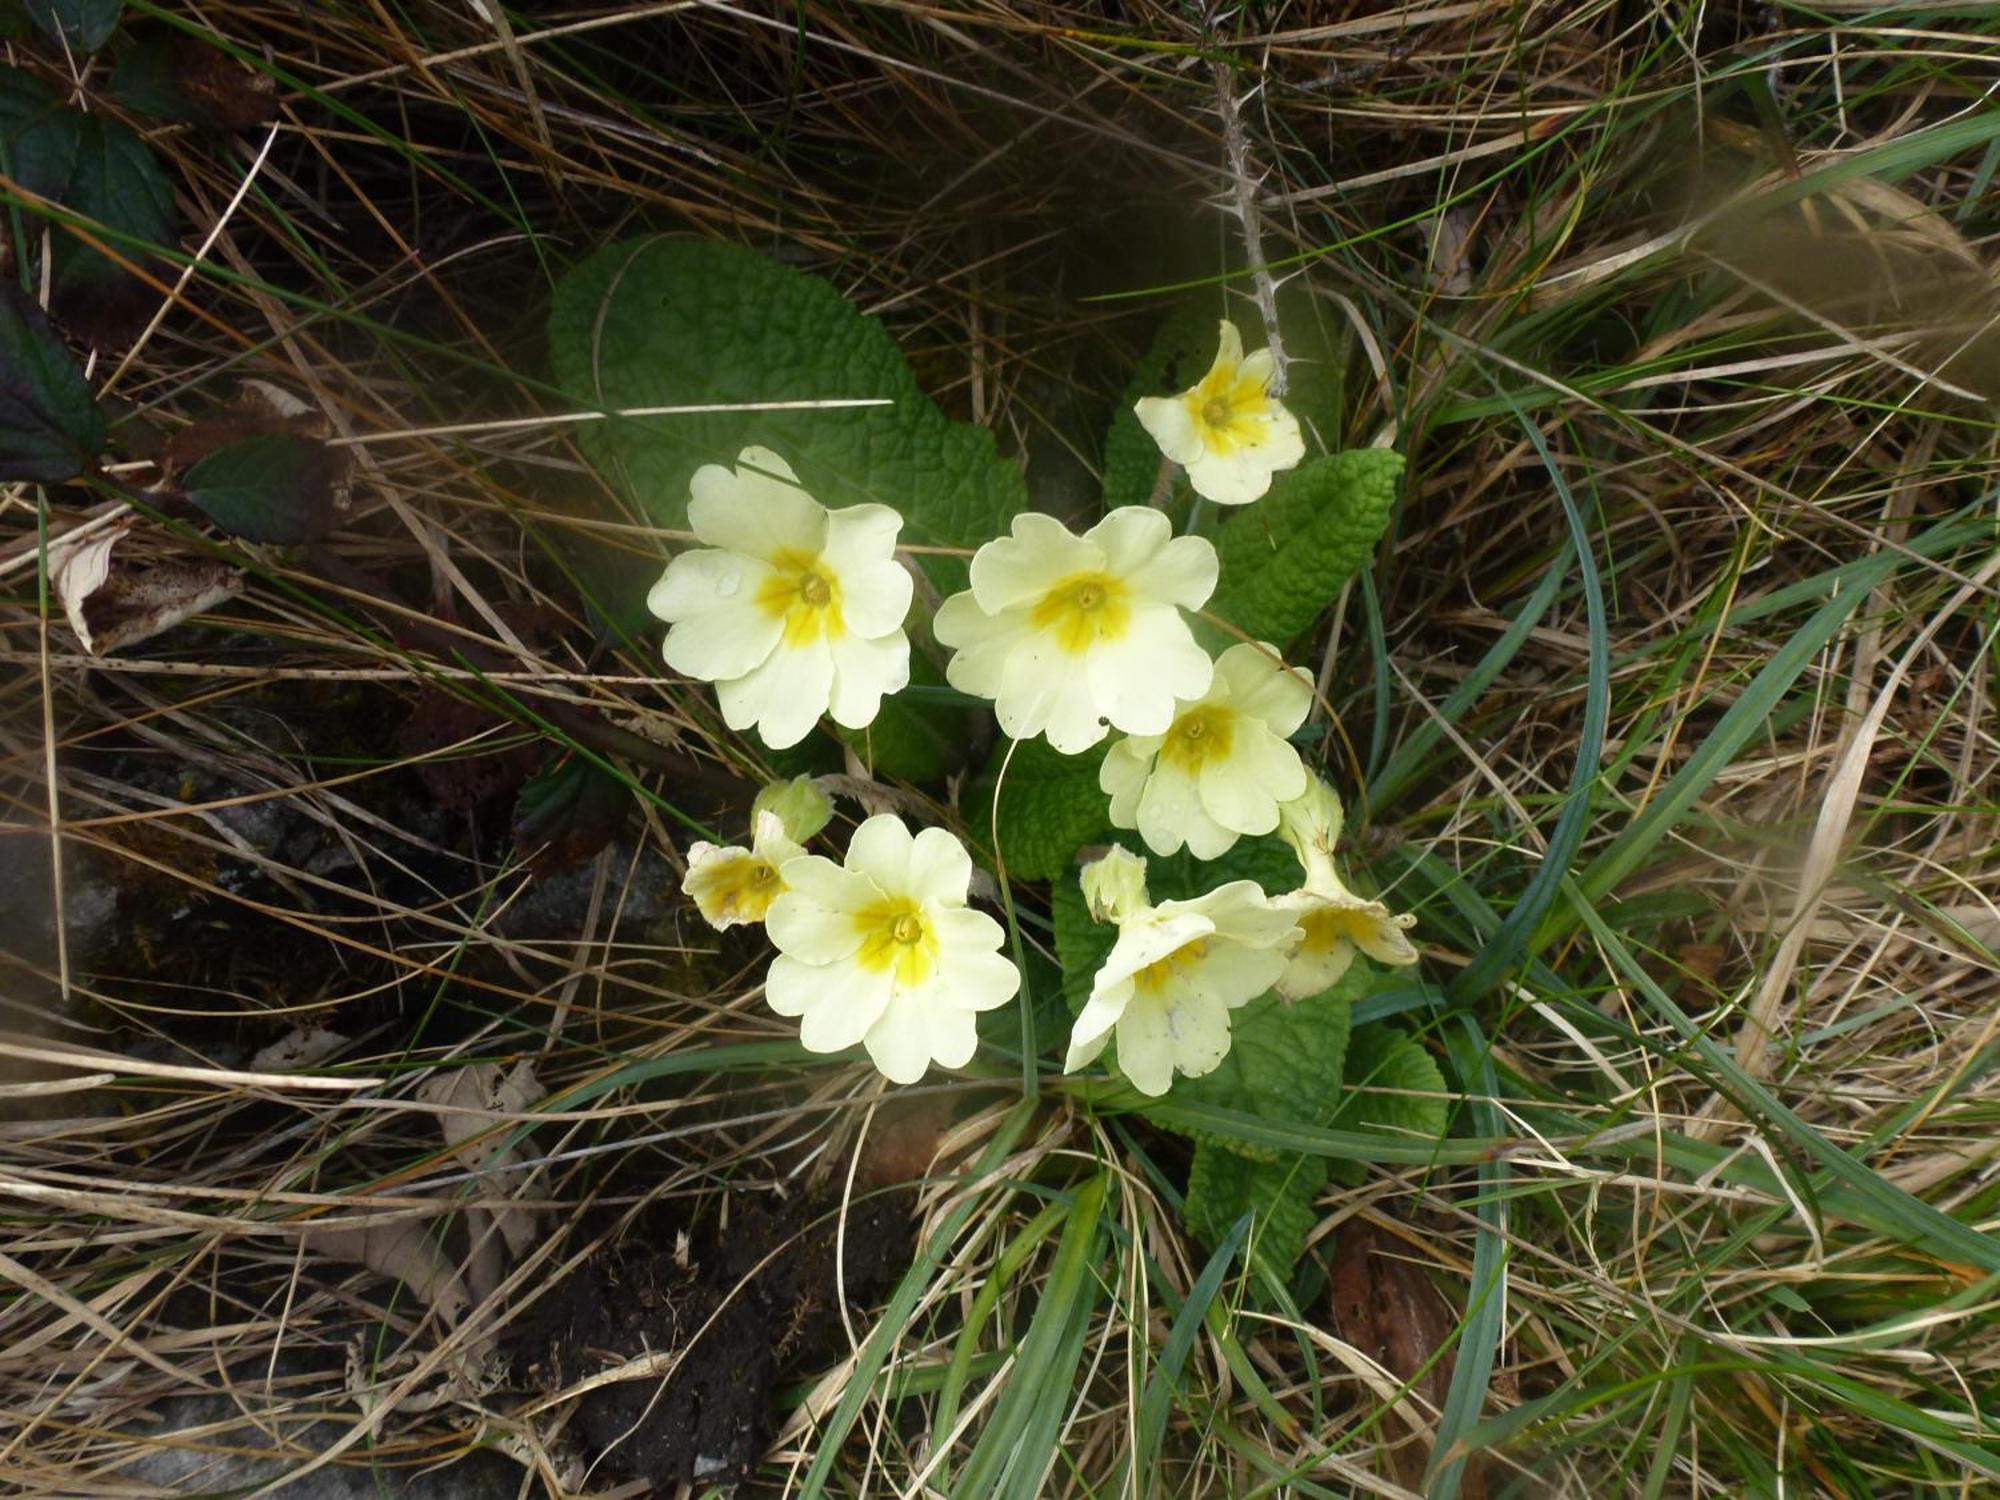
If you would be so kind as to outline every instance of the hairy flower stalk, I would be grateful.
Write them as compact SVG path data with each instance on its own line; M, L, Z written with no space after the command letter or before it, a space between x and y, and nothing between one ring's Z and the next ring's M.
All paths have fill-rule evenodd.
M1348 889L1336 871L1331 855L1342 826L1342 811L1336 794L1322 781L1315 779L1304 795L1281 807L1279 832L1299 858L1307 879L1299 889L1275 899L1274 904L1295 915L1301 937L1276 988L1288 999L1303 999L1322 993L1344 976L1358 951L1391 968L1415 964L1420 956L1405 934L1416 920L1410 914L1393 914L1382 901L1363 898Z

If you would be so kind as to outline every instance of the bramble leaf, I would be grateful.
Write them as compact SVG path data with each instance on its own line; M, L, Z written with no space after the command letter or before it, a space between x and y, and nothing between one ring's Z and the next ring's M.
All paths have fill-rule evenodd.
M231 535L253 542L295 546L323 536L330 524L339 462L324 442L290 433L266 432L226 444L190 466L180 480L187 499Z
M558 287L550 319L551 352L557 379L580 403L603 411L687 404L887 397L893 404L868 408L735 412L610 419L582 427L578 438L593 461L658 524L684 526L690 476L701 464L733 462L746 444L762 444L783 455L807 490L829 508L879 501L904 515L903 543L975 547L1003 532L1027 501L1020 471L998 455L991 432L949 420L924 393L885 328L847 303L829 283L736 245L662 236L611 245L572 270ZM922 564L942 592L964 587L965 561L932 554Z
M149 148L139 136L117 120L65 107L28 74L0 69L0 165L24 188L82 219L126 260L144 261L147 247L173 245L175 214L171 188ZM147 290L120 266L61 223L49 235L51 306L64 324L93 336L114 336L144 312Z
M0 480L60 481L81 473L97 459L106 441L105 424L91 396L81 368L39 307L15 285L0 285Z
M559 752L519 791L513 815L512 832L516 853L537 877L574 867L599 852L620 831L633 805L629 786L583 756L570 752Z
M1250 637L1284 646L1303 633L1356 573L1366 566L1390 518L1404 458L1386 449L1359 449L1317 458L1277 477L1264 500L1243 508L1220 527L1215 539L1220 562L1220 581L1208 609ZM1231 637L1204 625L1210 644L1220 647Z
M125 0L23 0L23 9L31 21L52 40L66 46L79 57L97 51L109 38L117 26L125 7Z

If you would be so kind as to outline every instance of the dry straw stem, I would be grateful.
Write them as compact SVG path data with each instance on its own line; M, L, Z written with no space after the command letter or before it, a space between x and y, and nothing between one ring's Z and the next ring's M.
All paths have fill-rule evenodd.
M1215 316L1283 281L1294 391L1306 342L1336 351L1344 392L1313 424L1335 446L1394 439L1410 469L1383 556L1291 658L1311 662L1339 733L1320 747L1356 801L1354 853L1421 921L1434 986L1477 959L1561 839L1597 664L1608 728L1567 867L1593 928L1557 892L1534 949L1466 1005L1480 1044L1413 990L1382 1003L1446 1067L1458 1134L1506 1141L1504 1168L1456 1138L1427 1163L1350 1162L1318 1201L1313 1257L1370 1215L1454 1305L1456 1367L1493 1370L1460 1404L1388 1381L1305 1279L1295 1299L1181 1229L1184 1145L1056 1090L1018 1112L1019 1064L936 1086L952 1108L911 1197L924 1260L875 1359L878 1307L844 1305L778 1389L745 1495L1007 1491L987 1434L1019 1440L1023 1494L1405 1494L1411 1431L1491 1452L1458 1490L1616 1497L1982 1493L2000 1472L1991 1279L1825 1177L1743 1084L1928 1208L1992 1232L2000 928L1993 643L1994 23L1965 5L1142 5L684 4L274 7L224 1L192 11L127 7L131 33L212 35L277 80L278 118L242 137L130 116L166 166L182 225L139 340L89 353L95 384L134 408L114 476L141 489L155 477L147 441L227 406L247 378L297 393L357 457L355 498L326 545L395 604L79 487L0 490L0 1030L0 1488L49 1498L276 1486L316 1468L420 1494L433 1466L493 1447L524 1494L628 1494L619 1446L593 1470L567 1398L595 1369L526 1391L491 1361L606 1246L669 1251L820 1193L851 1243L885 1106L864 1067L799 1057L757 993L761 951L713 939L673 897L690 821L734 839L722 805L641 759L612 758L641 794L622 838L582 870L534 884L509 854L506 798L455 800L562 712L626 730L725 780L771 769L694 688L668 680L633 605L673 542L582 461L573 406L547 391L541 319L553 277L611 235L671 229L734 238L826 276L883 319L944 407L990 426L1048 510L1087 514L1103 428L1159 313L1185 301ZM121 527L113 570L220 557L247 573L235 597L141 645L94 657L40 592L45 538L82 543ZM471 1219L527 1210L546 1229L456 1321L316 1241L408 1216L468 1286ZM427 1093L528 1061L550 1095L455 1156ZM11 60L112 114L111 60L67 59L27 37ZM346 1044L296 1071L254 1065L263 1047L317 1025ZM1591 627L1560 490L1584 518L1606 611ZM939 788L886 788L898 807L954 817ZM402 732L423 704L445 727L420 744ZM1033 946L1043 895L1014 891ZM654 1352L694 1369L703 1343Z

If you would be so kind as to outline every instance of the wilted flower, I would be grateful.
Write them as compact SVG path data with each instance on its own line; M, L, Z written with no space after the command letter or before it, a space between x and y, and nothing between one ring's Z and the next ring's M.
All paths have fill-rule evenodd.
M1298 936L1294 915L1274 905L1253 881L1233 881L1194 899L1150 905L1127 877L1113 883L1109 903L1093 897L1093 907L1115 916L1120 933L1074 1026L1064 1071L1072 1073L1098 1056L1115 1033L1118 1067L1140 1091L1156 1097L1167 1092L1176 1071L1193 1078L1214 1070L1230 1047L1230 1012L1269 990L1286 968L1288 949ZM1144 863L1118 850L1142 871Z
M1260 498L1269 489L1273 473L1298 465L1305 452L1297 419L1268 391L1275 365L1268 348L1245 357L1238 328L1227 319L1221 321L1219 349L1211 368L1194 387L1173 397L1143 397L1134 406L1138 419L1169 459L1184 466L1196 494L1221 504L1245 504Z
M781 819L769 811L753 813L753 847L719 846L702 840L690 847L682 891L694 900L703 918L718 931L740 924L764 922L773 903L786 888L782 873L785 863L806 853L789 835Z
M1186 846L1197 859L1217 859L1243 835L1270 834L1279 824L1279 804L1303 794L1310 778L1288 737L1302 725L1313 703L1310 676L1301 668L1286 669L1269 645L1240 643L1220 655L1208 693L1180 704L1165 735L1133 735L1112 746L1100 770L1100 786L1110 797L1110 817L1114 826L1136 829L1155 854L1170 855Z
M844 866L813 854L797 858L783 869L788 889L771 908L766 927L779 952L767 976L766 999L777 1014L801 1018L801 1041L810 1052L834 1052L861 1042L881 1072L897 1083L916 1082L933 1061L952 1068L966 1064L977 1046L975 1014L1005 1004L1018 991L1019 974L998 951L1004 934L995 920L966 906L972 868L964 847L949 831L929 827L913 837L898 817L884 813L863 821L851 839Z
M1323 992L1345 975L1357 951L1389 967L1416 964L1420 955L1404 934L1416 922L1412 915L1391 913L1382 901L1365 899L1348 890L1333 864L1332 853L1344 819L1338 797L1324 781L1314 778L1306 793L1281 807L1279 832L1300 859L1306 878L1301 888L1276 899L1275 904L1295 914L1301 936L1290 963L1275 987L1288 999L1304 999Z
M902 627L914 591L911 579L893 556L903 518L887 506L866 503L830 513L802 489L785 461L765 448L744 448L735 469L707 464L692 477L689 526L706 546L675 556L648 597L648 607L670 625L663 652L670 668L716 685L724 722L734 730L755 725L767 745L781 749L802 740L824 713L850 729L873 721L883 696L907 685L910 648Z
M1015 740L1043 734L1060 753L1076 754L1101 741L1110 726L1135 734L1162 734L1171 723L1176 698L1197 698L1207 691L1213 668L1208 655L1196 644L1181 611L1199 609L1216 586L1217 560L1213 545L1198 537L1175 537L1165 516L1146 507L1122 507L1078 538L1052 517L1029 512L1014 517L1010 534L981 546L970 567L970 589L946 600L935 616L935 636L954 651L946 678L962 691L993 699L1001 728Z

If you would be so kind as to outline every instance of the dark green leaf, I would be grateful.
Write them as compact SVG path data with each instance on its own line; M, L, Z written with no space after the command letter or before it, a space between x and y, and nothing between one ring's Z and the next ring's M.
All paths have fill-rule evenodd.
M96 460L105 442L105 426L76 360L40 310L17 286L0 285L0 480L64 480L81 473Z
M874 773L917 783L939 781L964 764L968 731L966 709L923 700L916 694L905 693L883 698L875 721L859 731L833 725L834 734L853 749ZM943 675L920 652L912 651L911 687L943 687Z
M323 442L288 433L262 433L222 446L190 467L180 481L186 498L231 535L253 542L296 546L325 534L330 522L338 460Z
M830 508L879 501L905 516L904 542L976 547L1004 531L1026 500L1018 467L998 457L991 432L948 420L924 394L885 328L853 307L828 283L735 245L679 238L657 238L611 245L569 273L558 288L550 319L551 354L559 382L578 400L593 409L616 410L672 405L884 397L892 404L866 408L736 412L615 419L588 424L578 434L591 458L662 526L684 526L690 475L703 463L732 463L747 444L766 445L790 463L804 488ZM964 587L963 560L927 555L923 566L943 591Z
M0 69L0 164L19 185L36 196L62 202L76 165L83 113L68 108L33 76L15 68Z
M1318 1216L1315 1203L1329 1176L1328 1160L1290 1152L1274 1162L1248 1159L1218 1142L1202 1141L1196 1145L1182 1212L1189 1230L1211 1248L1223 1245L1232 1229L1247 1212L1254 1219L1254 1253L1282 1279L1289 1275Z
M1099 789L1098 777L1106 749L1103 745L1076 756L1061 755L1040 738L1024 742L1001 741L978 778L966 790L962 799L969 831L984 856L993 850L996 839L1009 876L1027 880L1051 880L1073 867L1078 848L1098 840L1109 828L1107 796ZM994 792L999 785L998 818L995 822Z
M127 260L144 261L147 246L170 247L173 243L174 209L171 189L148 146L125 125L99 114L88 114L78 124L75 164L61 201L66 208L107 231L107 243ZM54 298L81 305L129 282L128 272L79 239L59 231L54 244Z
M600 851L621 830L631 807L631 793L626 784L581 755L569 752L557 758L520 789L512 821L516 852L536 875L545 875L578 865Z
M1284 646L1308 629L1353 575L1367 565L1391 515L1403 458L1385 449L1360 449L1328 455L1277 476L1267 497L1226 520L1216 538L1221 578L1208 609L1251 637ZM1227 638L1210 630L1216 645Z
M191 123L198 115L177 81L178 58L175 43L164 38L155 38L124 50L110 75L109 93L124 109L174 123Z
M127 261L144 262L151 247L172 247L175 216L171 189L149 147L128 127L105 116L64 107L32 77L12 69L0 71L0 164L21 187L86 222L84 227ZM90 245L66 224L56 223L50 233L51 308L58 320L88 337L103 339L125 336L146 316L153 294L111 258ZM30 243L40 243L39 225Z
M48 36L78 55L93 53L100 48L116 28L124 9L125 0L24 0L24 10L32 22Z

